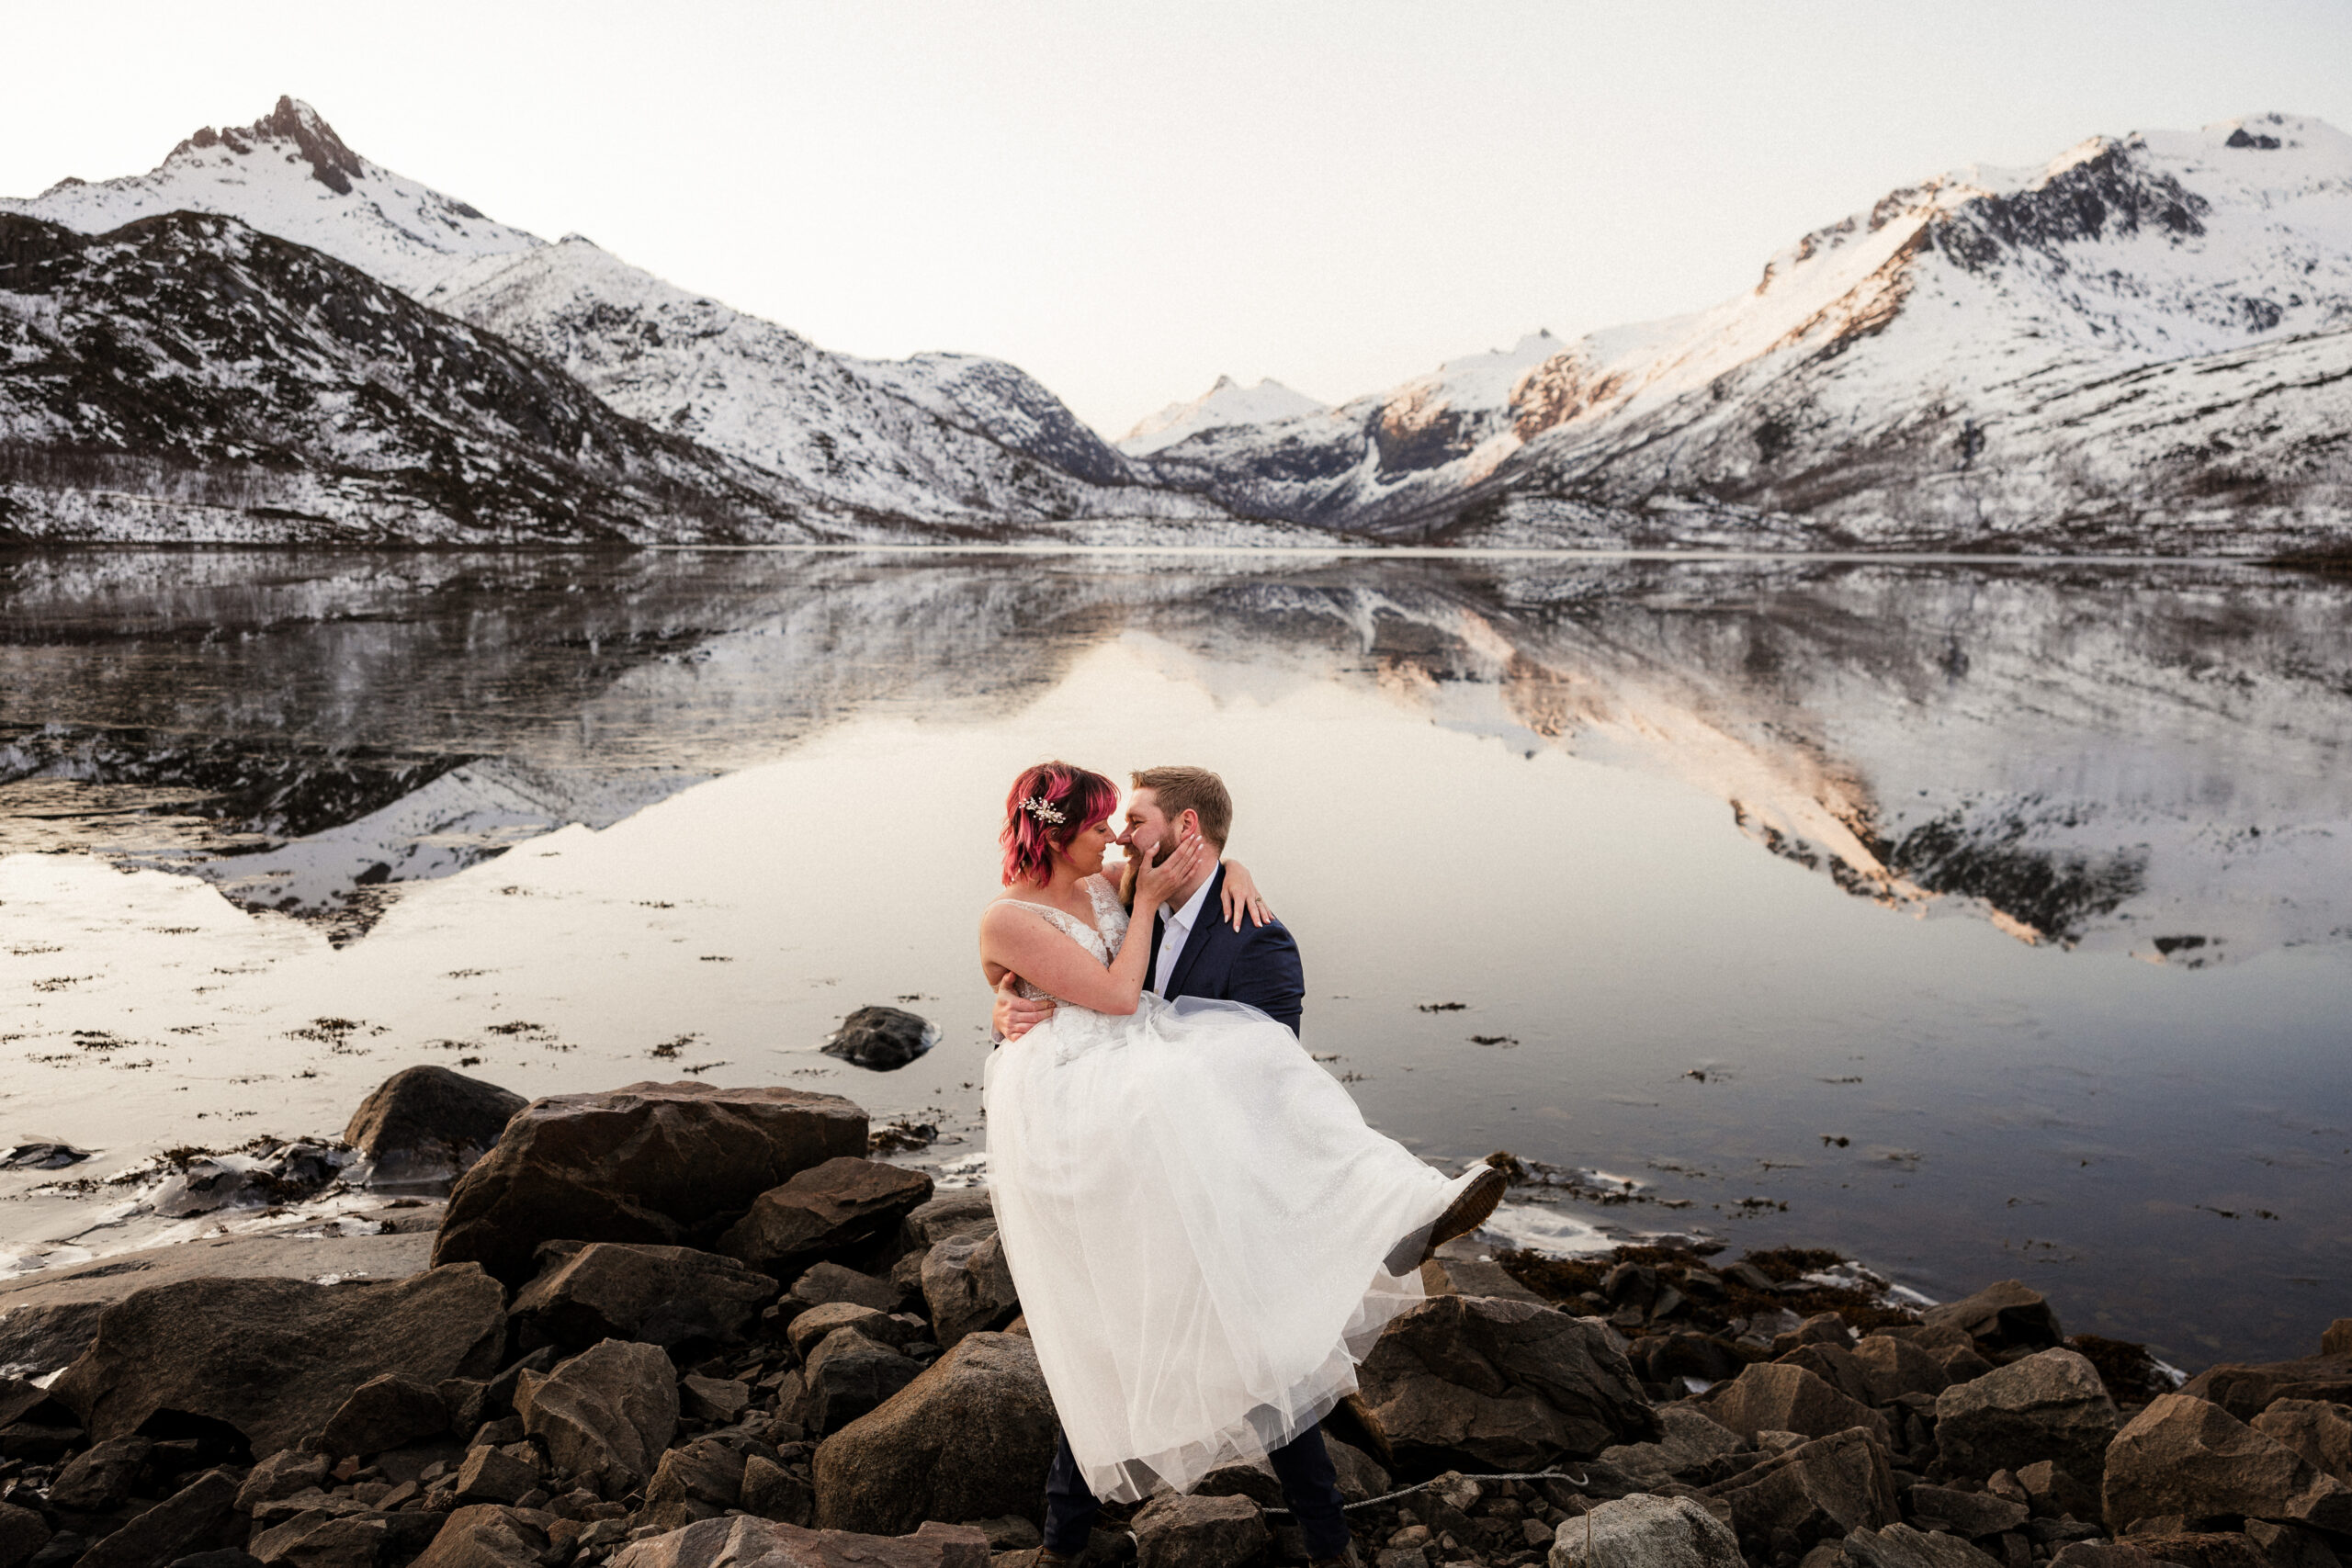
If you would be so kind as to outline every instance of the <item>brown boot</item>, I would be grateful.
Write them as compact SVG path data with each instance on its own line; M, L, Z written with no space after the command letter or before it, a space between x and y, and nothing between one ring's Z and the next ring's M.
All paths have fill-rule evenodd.
M1490 1217L1508 1188L1508 1179L1502 1170L1488 1165L1464 1189L1433 1223L1422 1261L1431 1258L1444 1243L1475 1231Z

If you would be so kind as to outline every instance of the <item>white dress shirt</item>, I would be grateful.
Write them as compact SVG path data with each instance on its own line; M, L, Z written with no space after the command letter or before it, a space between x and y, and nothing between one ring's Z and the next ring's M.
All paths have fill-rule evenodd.
M1165 996L1190 932L1201 913L1202 908L1216 879L1214 869L1180 910L1172 910L1164 903L1159 911L1164 923L1156 964L1152 988L1156 993Z

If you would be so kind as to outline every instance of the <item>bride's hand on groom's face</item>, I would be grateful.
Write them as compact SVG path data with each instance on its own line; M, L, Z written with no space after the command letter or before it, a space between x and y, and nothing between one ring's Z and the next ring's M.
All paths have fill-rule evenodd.
M1146 863L1139 870L1136 882L1136 905L1138 910L1150 908L1166 900L1170 894L1188 884L1203 866L1206 853L1205 840L1194 832L1182 838L1173 851L1156 863Z

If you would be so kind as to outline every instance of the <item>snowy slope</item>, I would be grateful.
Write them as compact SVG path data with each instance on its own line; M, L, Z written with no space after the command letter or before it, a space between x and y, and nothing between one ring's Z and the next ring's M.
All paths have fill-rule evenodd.
M537 237L488 218L471 207L371 163L350 150L310 105L282 96L272 113L248 127L198 130L148 175L90 183L71 177L30 199L0 198L0 209L36 217L86 233L103 233L137 220L183 210L220 213L342 260L413 296L424 293L454 265L483 255L512 254L542 244Z
M1695 315L1595 333L1550 353L1495 400L1436 376L1347 406L1327 418L1206 434L1150 455L1170 480L1283 514L1373 529L1451 524L1541 534L1546 523L1589 536L1599 507L1633 536L1695 506L1712 527L1780 532L1792 515L1825 542L2150 546L2247 529L2250 542L2326 543L2348 529L2344 332L2352 328L2352 138L2313 119L2266 115L2188 131L2094 138L2034 170L1968 168L1903 189L1803 239L1768 263L1755 289ZM1352 468L1328 459L1359 432L1373 451ZM1328 455L1321 471L1299 483L1298 454L1310 445Z
M1262 379L1253 388L1243 388L1229 377L1220 376L1209 391L1187 403L1172 403L1138 422L1116 446L1130 457L1146 457L1203 431L1228 426L1267 424L1327 412L1327 405L1271 379Z

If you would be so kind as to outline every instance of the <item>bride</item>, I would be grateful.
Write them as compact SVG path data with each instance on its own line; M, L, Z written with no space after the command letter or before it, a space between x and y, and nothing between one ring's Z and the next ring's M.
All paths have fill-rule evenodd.
M1309 1057L1290 1029L1252 1006L1188 997L1171 1004L1146 989L1151 911L1211 863L1203 839L1188 834L1160 861L1136 855L1133 927L1104 864L1119 792L1107 777L1050 762L1024 772L1006 802L1004 891L982 914L979 950L991 985L1015 975L1024 994L1060 1003L1048 1020L993 1053L983 1083L992 1194L1002 1245L1070 1453L1087 1487L1102 1501L1135 1501L1164 1486L1182 1492L1219 1465L1263 1459L1305 1434L1355 1387L1354 1369L1388 1321L1425 1298L1418 1269L1430 1246L1482 1220L1498 1184L1479 1167L1451 1179L1366 1124L1348 1092Z

